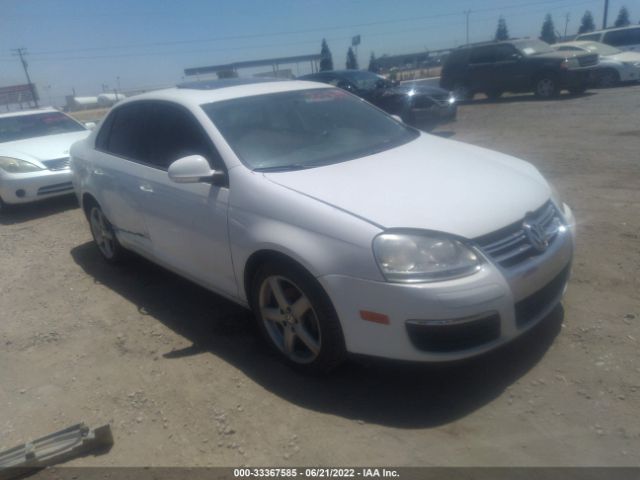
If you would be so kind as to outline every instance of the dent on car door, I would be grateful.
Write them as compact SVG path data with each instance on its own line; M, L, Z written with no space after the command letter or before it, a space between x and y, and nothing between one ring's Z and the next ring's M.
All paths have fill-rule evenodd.
M145 173L146 190L143 202L143 209L151 240L154 256L161 262L200 283L226 294L237 295L237 287L232 266L227 230L228 188L204 182L194 183L175 183L169 179L167 169L172 162L185 156L198 154L203 156L217 169L223 167L211 142L194 116L182 107L166 103L159 103L153 106L153 133L154 143L149 166Z
M149 238L141 207L141 193L139 187L144 175L144 167L131 159L136 159L143 155L142 150L146 115L144 105L132 104L116 108L108 118L98 137L91 174L96 196L107 217L113 225L122 243L131 248L145 251L149 251Z

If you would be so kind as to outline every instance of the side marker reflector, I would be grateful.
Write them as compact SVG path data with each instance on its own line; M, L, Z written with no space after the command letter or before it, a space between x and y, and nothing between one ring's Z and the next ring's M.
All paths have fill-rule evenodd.
M374 312L362 310L360 312L360 316L363 320L370 321L376 323L387 325L389 324L389 317L386 315Z

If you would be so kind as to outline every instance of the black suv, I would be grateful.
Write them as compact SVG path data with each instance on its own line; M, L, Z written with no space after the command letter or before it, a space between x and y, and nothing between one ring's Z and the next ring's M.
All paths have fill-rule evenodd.
M586 89L590 78L592 67L598 64L598 54L554 51L546 42L532 39L523 39L470 45L453 50L443 66L440 82L442 87L453 91L458 100L469 100L477 93L483 93L492 99L498 98L505 92L521 93L534 92L538 97L549 98L558 95L561 90L566 89L573 93L583 93Z

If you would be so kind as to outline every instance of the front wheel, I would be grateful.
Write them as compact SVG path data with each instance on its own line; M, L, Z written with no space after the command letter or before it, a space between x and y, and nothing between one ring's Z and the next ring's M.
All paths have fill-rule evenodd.
M89 220L91 232L95 242L103 258L108 262L114 264L121 262L124 257L126 252L120 244L116 237L114 229L112 225L104 214L101 208L97 205L93 205L90 209L89 214Z
M337 315L330 300L322 288L313 277L301 268L291 263L265 263L258 271L254 277L251 290L251 303L260 329L267 341L282 358L295 368L312 373L320 373L330 371L344 360L346 353L342 331Z
M537 78L534 87L534 92L537 97L545 99L554 97L558 95L560 90L557 79L553 76L549 74L543 75Z

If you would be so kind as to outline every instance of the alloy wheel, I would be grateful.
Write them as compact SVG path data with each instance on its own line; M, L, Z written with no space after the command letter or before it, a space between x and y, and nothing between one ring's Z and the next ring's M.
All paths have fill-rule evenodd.
M547 98L553 96L556 88L555 83L551 78L543 78L538 81L536 88L536 93L541 97Z
M90 218L90 227L96 243L101 252L107 259L111 259L114 257L116 249L115 236L111 225L104 215L101 209L97 207L91 209Z
M265 278L261 285L259 295L259 314L265 328L274 345L290 360L299 364L307 364L313 362L320 354L322 343L320 324L318 317L307 295L291 280L282 276L273 275Z

